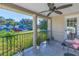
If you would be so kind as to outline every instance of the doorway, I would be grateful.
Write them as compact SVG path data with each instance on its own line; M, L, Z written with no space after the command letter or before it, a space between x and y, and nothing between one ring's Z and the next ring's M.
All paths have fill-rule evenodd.
M68 39L73 40L77 35L77 17L72 17L70 18L66 18L66 22L65 20L66 24L64 25L66 25L65 32L66 39Z

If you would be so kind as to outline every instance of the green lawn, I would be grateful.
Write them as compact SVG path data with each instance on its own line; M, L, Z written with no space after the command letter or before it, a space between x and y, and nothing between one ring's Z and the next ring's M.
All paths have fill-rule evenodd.
M19 51L20 51L24 49L28 48L32 46L32 36L33 32L31 31L23 31L25 32L20 32L15 34L15 35L3 37L0 37L0 55L3 55L8 56L13 55ZM37 41L43 41L47 38L47 34L44 32L38 31L38 37Z

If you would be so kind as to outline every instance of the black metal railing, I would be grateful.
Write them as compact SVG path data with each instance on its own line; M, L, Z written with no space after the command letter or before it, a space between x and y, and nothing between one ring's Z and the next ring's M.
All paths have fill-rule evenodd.
M32 46L32 38L33 32L27 32L29 33L24 33L11 35L7 36L8 35L4 36L0 36L0 55L3 56L11 56L17 53L18 52L20 52L25 49ZM44 41L46 39L47 35L48 34L44 31L40 31L39 33L38 31L39 35L38 33L39 39L45 39L41 41Z

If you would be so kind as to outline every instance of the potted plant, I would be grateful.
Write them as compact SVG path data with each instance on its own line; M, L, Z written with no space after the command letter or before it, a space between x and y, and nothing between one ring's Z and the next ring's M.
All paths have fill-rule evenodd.
M41 35L39 35L36 42L37 42L37 49L40 49L40 45L42 41L42 39Z

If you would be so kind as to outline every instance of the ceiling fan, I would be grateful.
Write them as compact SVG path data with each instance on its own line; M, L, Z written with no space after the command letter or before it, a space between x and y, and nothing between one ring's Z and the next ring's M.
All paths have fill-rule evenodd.
M60 11L59 10L73 6L71 5L73 4L68 4L57 7L56 7L54 3L47 3L47 5L49 8L49 10L46 10L39 13L41 13L50 12L46 15L49 16L54 12L57 14L64 14Z

